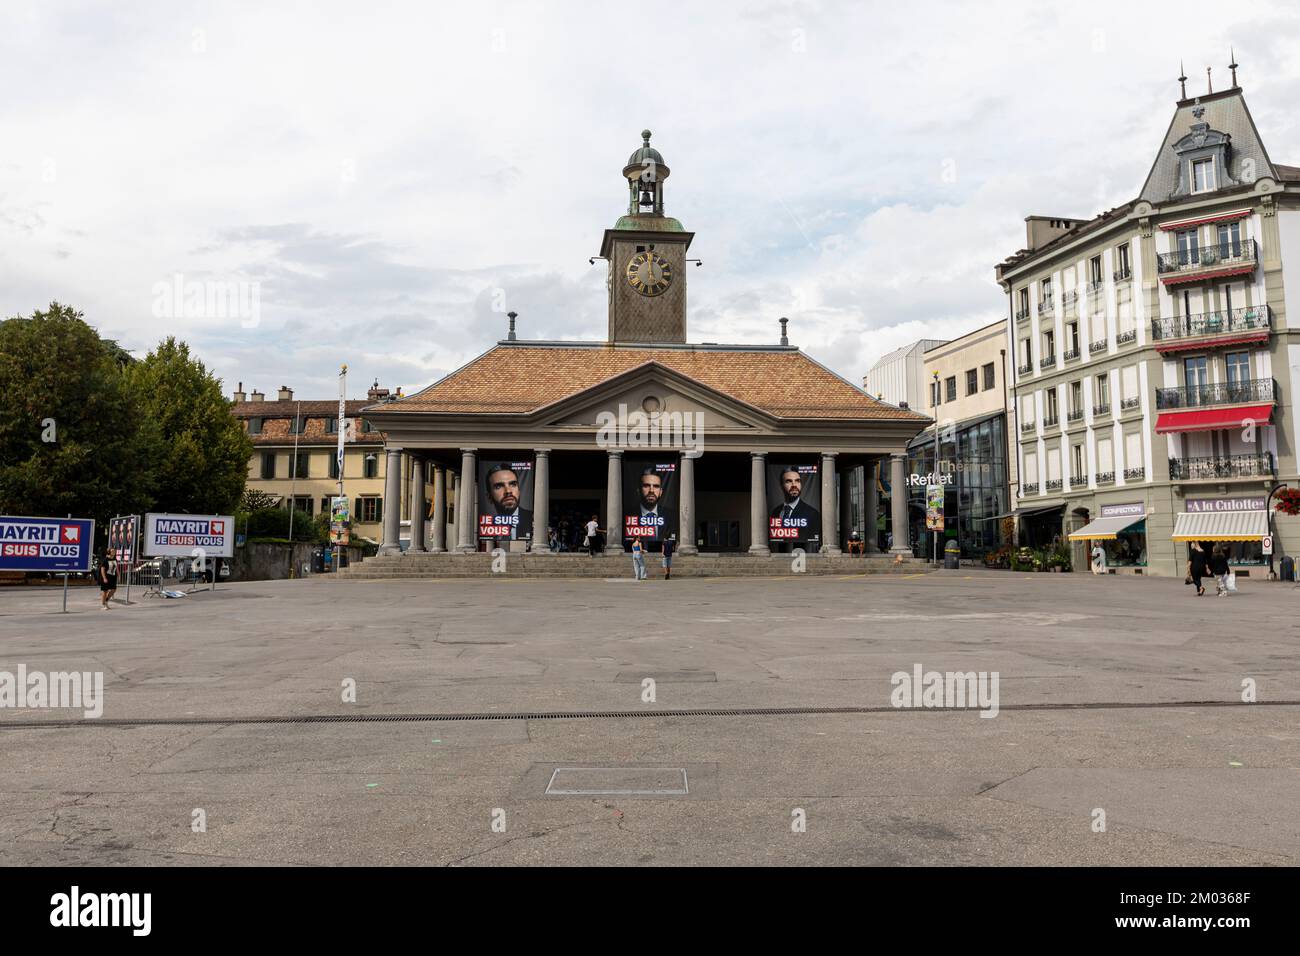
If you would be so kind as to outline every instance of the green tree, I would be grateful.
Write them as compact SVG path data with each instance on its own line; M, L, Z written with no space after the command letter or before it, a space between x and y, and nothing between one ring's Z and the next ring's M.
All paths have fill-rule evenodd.
M223 395L221 383L200 361L192 357L187 345L169 336L143 359L130 365L124 370L142 409L157 428L162 442L154 510L176 513L216 514L233 512L243 493L253 446L241 423L232 415L230 403Z
M142 511L152 504L154 466L157 452L156 434L122 376L121 350L107 345L75 309L53 302L46 311L0 321L0 472L0 514L93 517L101 524L111 516Z

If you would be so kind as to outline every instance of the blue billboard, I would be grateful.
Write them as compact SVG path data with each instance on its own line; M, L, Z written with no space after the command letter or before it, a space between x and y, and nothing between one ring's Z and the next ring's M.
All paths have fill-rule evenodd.
M0 516L0 570L15 571L30 571L73 572L90 570L94 537L94 521L90 519Z

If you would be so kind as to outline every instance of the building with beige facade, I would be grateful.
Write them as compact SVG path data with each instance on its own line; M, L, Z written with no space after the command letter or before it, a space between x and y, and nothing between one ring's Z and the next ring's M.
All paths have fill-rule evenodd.
M246 487L272 495L279 507L293 506L311 516L329 512L331 498L338 494L337 442L338 400L297 400L289 387L281 387L273 400L260 391L244 392L242 382L233 395L232 415L241 420L254 445ZM345 450L343 468L344 493L351 507L353 536L378 544L383 533L385 476L391 460L384 454L384 436L361 413L362 409L397 398L376 384L369 390L367 400L348 400L345 405ZM413 463L408 455L393 461L407 480L401 482L399 538L409 540L411 515ZM432 519L432 484L427 482L424 497L415 512ZM454 482L448 496L453 504L459 487Z
M1035 543L1073 539L1076 568L1084 567L1093 542L1102 542L1108 571L1182 575L1192 540L1225 543L1243 572L1263 564L1262 539L1272 530L1278 552L1300 550L1300 522L1270 513L1270 494L1278 482L1296 481L1300 423L1292 408L1300 359L1300 336L1288 318L1287 291L1300 288L1300 169L1272 161L1235 79L1229 89L1197 96L1181 95L1145 181L1135 199L1088 220L1035 216L1026 218L1026 245L996 268L997 279L1008 296L1006 347L1014 362L1013 403L1020 482L1015 502L1023 536Z

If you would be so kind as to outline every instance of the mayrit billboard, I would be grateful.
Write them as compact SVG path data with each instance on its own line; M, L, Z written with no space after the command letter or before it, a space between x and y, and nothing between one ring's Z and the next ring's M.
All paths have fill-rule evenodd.
M145 533L143 537L143 553L149 556L191 557L200 549L209 557L233 557L234 535L234 520L232 516L219 516L148 514L145 518Z

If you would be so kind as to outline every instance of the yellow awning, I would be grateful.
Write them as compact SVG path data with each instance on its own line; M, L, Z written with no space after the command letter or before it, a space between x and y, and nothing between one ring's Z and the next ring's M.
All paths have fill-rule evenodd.
M1172 539L1178 541L1222 540L1235 541L1252 541L1259 540L1268 533L1268 516L1266 510L1250 511L1178 513Z
M1078 531L1071 532L1068 536L1071 541L1091 540L1111 540L1117 538L1118 533L1135 524L1145 520L1145 515L1126 515L1128 516L1105 517L1093 521Z

